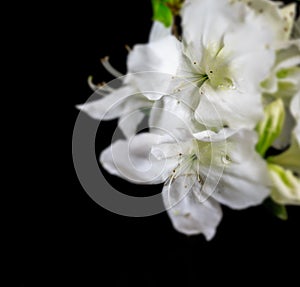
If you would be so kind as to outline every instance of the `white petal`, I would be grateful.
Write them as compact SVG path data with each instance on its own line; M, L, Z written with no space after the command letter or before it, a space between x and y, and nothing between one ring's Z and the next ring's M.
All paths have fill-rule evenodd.
M158 143L152 146L151 152L158 160L172 158L177 160L177 166L179 161L183 155L189 155L191 148L191 140L193 140L193 135L187 131L189 130L181 129L175 129L171 131L167 131L163 133L157 133L157 135L161 135L160 139Z
M264 40L266 40L270 37L275 38L276 29L269 22L265 15L262 15L252 10L243 3L238 3L230 4L234 1L220 0L191 0L186 2L182 10L182 23L184 34L184 38L189 46L192 42L195 46L195 50L201 50L199 45L208 46L213 43L219 46L224 35L232 34L233 35L242 30L246 31L250 28L250 38L243 36L239 44L245 46L249 44L249 50L255 48L255 44L257 41L258 47L266 42L258 43L261 34L265 34L267 38ZM251 43L252 37L251 28L257 29L257 37L255 43ZM266 13L272 17L276 15L273 11L270 13ZM280 19L279 13L277 13L277 18Z
M277 149L280 150L284 149L285 148L291 143L291 139L292 131L295 125L295 121L288 108L285 108L285 117L284 122L281 133L277 139L273 142L272 146Z
M276 57L276 70L278 71L281 69L285 69L290 68L296 66L300 63L300 50L299 52L300 46L300 40L298 40L289 42L289 46L285 48L278 51Z
M297 122L299 123L300 121L300 90L293 98L290 105L290 109L292 114L296 121Z
M252 2L251 9L254 9L259 16L264 18L265 23L272 27L275 33L277 42L280 42L288 40L290 36L292 25L293 27L294 18L296 14L296 4L294 3L288 5L281 8L282 4L283 3L277 2L266 0L256 0ZM248 0L242 0L247 3L248 3Z
M297 3L292 3L286 6L281 9L280 10L281 17L282 21L281 21L284 25L284 27L283 34L281 29L281 33L282 35L281 39L283 40L287 40L290 38L296 14ZM279 29L279 33L280 31L280 30L281 26Z
M181 45L179 41L175 37L170 35L161 39L161 40L146 44L136 45L133 50L129 55L128 60L128 69L130 73L154 71L164 73L173 74L176 70L178 66L178 62Z
M299 144L300 144L300 123L299 121L294 129L295 138L296 138Z
M213 199L206 200L205 202L199 202L195 196L193 190L199 188L198 184L187 193L185 192L187 183L186 181L191 179L184 177L179 177L171 186L171 190L168 190L167 186L164 187L163 192L163 199L167 209L168 207L168 215L169 215L173 225L176 230L187 235L193 235L203 233L207 240L211 240L215 234L218 225L222 217L222 213L220 205ZM170 207L169 196L172 196L172 201L177 204L170 208Z
M172 78L175 73L179 63L180 44L176 38L172 36L168 36L158 41L143 45L136 45L128 57L128 71L131 73L137 73L134 76L136 84L143 94L151 100L156 100L160 98L169 91L169 84Z
M194 133L193 136L200 141L205 142L214 142L227 141L225 140L238 132L237 130L229 129L230 128L227 128L223 129L218 132L217 133L210 130Z
M217 189L212 195L213 198L219 202L233 209L242 209L247 208L253 206L260 205L270 194L270 188L271 184L269 182L269 186L264 185L257 179L253 182L249 180L239 176L237 168L232 174L228 174L224 173L222 178ZM243 171L244 173L249 167L253 168L252 166L242 165ZM263 175L269 178L269 176L265 171Z
M213 127L228 126L233 129L244 128L253 129L257 123L263 116L263 110L260 93L250 92L252 91L244 92L240 91L237 89L223 89L219 88L215 89L210 86L206 81L200 89L201 98L198 106L195 112L195 119L207 127Z
M165 160L159 160L151 154L151 150L152 146L161 142L162 138L161 136L145 133L143 134L139 134L130 140L127 141L123 140L118 140L102 152L100 160L104 168L110 173L116 175L136 184L154 184L164 182L170 175L177 162L171 159Z
M122 114L120 117L118 124L118 125L127 139L136 134L138 126L142 121L148 111L152 106L154 104L145 97L142 95L138 94L132 96L126 100L123 105Z
M123 112L123 105L126 100L133 95L137 94L137 90L130 86L124 86L115 90L108 95L103 97L99 100L98 100L80 105L77 106L78 109L87 113L91 117L95 119L102 120L110 120L119 117Z
M293 116L296 121L296 126L294 129L294 135L300 146L300 91L298 91L298 92L293 98L290 105L290 110Z
M166 37L171 35L171 27L166 28L164 24L158 21L154 21L151 29L149 38L149 42L153 42L158 41Z
M257 135L253 132L244 130L237 133L235 135L228 139L228 156L232 162L225 166L223 177L221 180L223 187L219 188L220 192L213 195L220 202L229 206L230 207L238 209L260 204L269 195L271 184L266 163L255 150L255 146L257 139Z
M195 50L200 50L198 45L202 44L206 46L211 43L219 43L223 36L232 26L236 26L239 22L240 16L243 11L239 9L233 9L231 5L228 4L228 1L221 0L190 0L185 2L185 4L181 12L182 16L182 23L184 34L184 38L188 45L194 42L195 46Z
M276 54L276 61L268 77L262 84L262 88L265 93L272 94L276 97L277 93L279 97L282 97L283 88L285 88L285 93L287 93L286 88L279 85L281 83L290 83L294 85L300 85L300 81L299 72L296 66L300 64L300 51L299 40L295 41L291 41L287 42L286 46L279 50ZM285 73L283 79L278 76L281 72Z
M118 125L122 131L126 138L130 138L136 134L138 126L142 121L145 115L144 113L138 110L136 110L128 114L125 114L119 118Z
M150 126L152 131L156 133L170 133L172 134L175 129L182 129L188 131L199 130L203 129L198 122L194 121L194 112L193 107L186 103L186 101L181 98L177 98L168 96L164 96L163 98L158 101L156 101L151 110L149 121Z
M242 130L232 135L223 142L213 142L211 148L213 155L210 171L207 164L201 167L200 171L206 178L205 184L202 190L205 195L211 196L220 203L235 209L240 209L259 204L269 195L271 183L265 161L255 152L256 135L253 131ZM221 178L219 174L223 166L223 174ZM217 180L217 188L213 190Z

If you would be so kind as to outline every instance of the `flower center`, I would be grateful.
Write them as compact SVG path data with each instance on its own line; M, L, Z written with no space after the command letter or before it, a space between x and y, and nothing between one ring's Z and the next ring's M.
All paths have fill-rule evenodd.
M231 71L229 63L229 57L225 54L224 50L224 46L220 44L221 45L210 45L206 48L203 48L202 58L200 62L201 63L193 62L194 66L196 65L198 69L197 78L197 84L199 88L204 82L208 80L211 86L215 88L224 89L234 89L235 87L233 82L231 79Z

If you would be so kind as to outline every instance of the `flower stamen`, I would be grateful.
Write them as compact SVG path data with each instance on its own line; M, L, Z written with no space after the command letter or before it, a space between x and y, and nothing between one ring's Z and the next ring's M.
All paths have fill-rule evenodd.
M103 58L102 57L101 62L102 64L105 69L111 74L117 78L124 76L123 74L118 71L111 65L109 61L109 57L107 56Z

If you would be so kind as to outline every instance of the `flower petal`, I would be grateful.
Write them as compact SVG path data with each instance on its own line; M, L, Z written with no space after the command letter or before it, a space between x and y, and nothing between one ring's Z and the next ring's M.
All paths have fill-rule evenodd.
M199 104L195 112L195 119L205 126L214 128L222 126L228 126L233 129L244 128L253 129L257 123L263 116L263 110L260 93L250 92L246 93L242 92L237 89L225 90L218 88L216 89L210 86L208 82L205 82L200 89L201 99Z
M291 102L290 107L291 112L293 116L296 121L296 127L294 131L296 138L300 146L300 91L298 91L298 92L294 97Z
M279 50L276 54L276 61L267 79L263 81L261 85L262 89L265 93L272 94L276 97L282 97L283 92L288 95L284 97L290 98L289 92L290 90L292 95L294 94L293 87L290 87L288 90L285 85L280 85L280 83L289 83L293 85L299 85L300 78L299 75L299 70L296 66L300 64L300 44L299 40L287 42L286 46ZM296 91L298 90L296 87Z
M122 113L119 120L118 125L122 131L126 138L131 138L130 137L135 135L137 131L138 125L141 123L149 109L151 109L153 102L148 100L147 98L140 94L139 94L129 97L124 103L122 109Z
M128 57L128 71L134 74L135 81L137 86L145 96L151 100L159 100L164 94L168 93L169 83L175 73L179 63L180 43L174 36L169 36L157 41L142 45L136 45Z
M207 162L201 166L200 172L205 181L202 190L203 194L203 198L211 196L220 203L235 209L240 209L259 204L269 195L271 183L265 161L255 152L255 146L257 138L255 132L244 130L240 130L228 138L223 142L211 142L211 152L213 155L209 167ZM224 172L220 178L221 167Z
M202 44L206 46L211 43L219 43L225 33L233 27L240 23L240 16L244 13L243 9L237 9L229 5L228 1L220 0L217 1L213 0L187 0L181 11L182 19L182 25L184 33L184 38L188 46L192 43L195 45L195 51L197 50L201 51L198 45Z
M280 134L277 139L273 142L272 146L277 149L280 150L284 149L285 148L291 143L291 139L292 131L295 125L295 121L288 108L285 107L285 117L281 133Z
M246 51L252 50L254 52L256 48L256 43L258 49L266 43L264 42L271 37L272 39L276 38L277 26L271 25L267 15L274 19L275 24L281 19L279 13L278 9L274 7L273 11L266 11L262 14L256 12L245 5L245 3L232 3L235 1L219 0L190 0L185 2L185 4L182 10L182 23L184 35L184 39L187 44L194 46L194 51L202 51L201 46L207 47L211 45L222 46L223 37L226 35L231 35L237 39L243 39L243 41L235 41L239 48L242 45ZM239 35L242 31L249 32L249 39L247 32L247 37L241 36ZM264 40L259 44L259 39L260 39ZM263 39L263 35L267 37ZM254 31L256 31L256 37L255 35Z
M300 178L295 176L291 171L292 170L285 169L280 166L272 164L269 164L270 175L273 181L274 186L271 194L271 198L276 202L280 204L289 205L300 205Z
M115 142L109 147L104 150L101 155L100 160L104 168L110 173L116 175L136 184L154 184L164 182L172 172L172 170L176 165L176 161L172 159L164 160L159 160L151 154L151 149L153 145L158 144L164 139L158 135L143 133L144 134L139 134L130 140L119 140Z
M293 136L291 145L287 150L280 154L276 156L272 156L268 157L268 162L278 165L279 165L287 169L294 171L300 175L300 142L297 141L296 137L294 137Z
M153 42L158 41L166 37L171 35L171 27L166 28L164 24L159 21L154 21L152 26L151 29L149 38L149 42Z
M123 111L123 105L126 100L133 95L137 93L136 89L129 85L127 85L115 90L108 95L103 97L99 100L94 101L85 103L76 107L87 114L91 117L98 120L109 120L114 119L122 115Z
M185 194L184 193L186 189L187 181L194 180L189 177L178 177L171 186L171 190L169 191L167 186L165 186L162 193L164 202L168 209L168 213L173 225L176 230L187 235L193 235L203 233L207 240L211 240L215 234L218 225L222 217L222 211L220 205L213 199L209 199L203 202L199 202L194 194L193 189L200 188L198 183L190 191ZM172 195L172 201L175 205L170 206L169 195Z
M158 101L156 101L151 110L149 121L150 126L152 131L156 133L174 133L174 129L175 130L181 129L186 131L203 130L204 127L199 124L194 118L194 113L193 106L188 103L184 99L180 98L165 96Z
M293 116L298 124L300 123L300 91L298 91L298 92L294 97L291 102L290 108L291 110L291 112Z
M118 123L119 128L121 129L126 138L128 138L128 139L136 134L138 126L142 121L145 116L146 115L142 112L138 110L135 110L128 114L123 114L125 115L120 116Z

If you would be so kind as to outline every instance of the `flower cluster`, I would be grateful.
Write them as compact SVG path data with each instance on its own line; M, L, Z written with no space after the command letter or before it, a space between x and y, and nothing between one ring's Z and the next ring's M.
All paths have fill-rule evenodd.
M129 52L127 63L128 73L121 78L122 84L119 88L113 89L107 85L100 88L89 81L92 88L102 96L100 100L77 106L95 119L106 120L119 118L119 126L126 138L114 142L102 152L100 160L104 168L112 174L137 184L153 184L164 183L162 195L166 209L176 230L189 235L202 233L209 241L213 236L222 217L221 204L237 210L260 204L267 200L280 211L279 216L286 217L284 206L290 204L300 204L300 54L299 21L295 22L296 4L291 4L283 7L269 0L236 1L232 0L172 0L163 2L164 7L176 7L176 16L181 18L180 30L173 20L172 27L154 20L148 43L135 45ZM116 77L123 76L104 58L103 65ZM150 131L136 134L139 126L146 118Z

